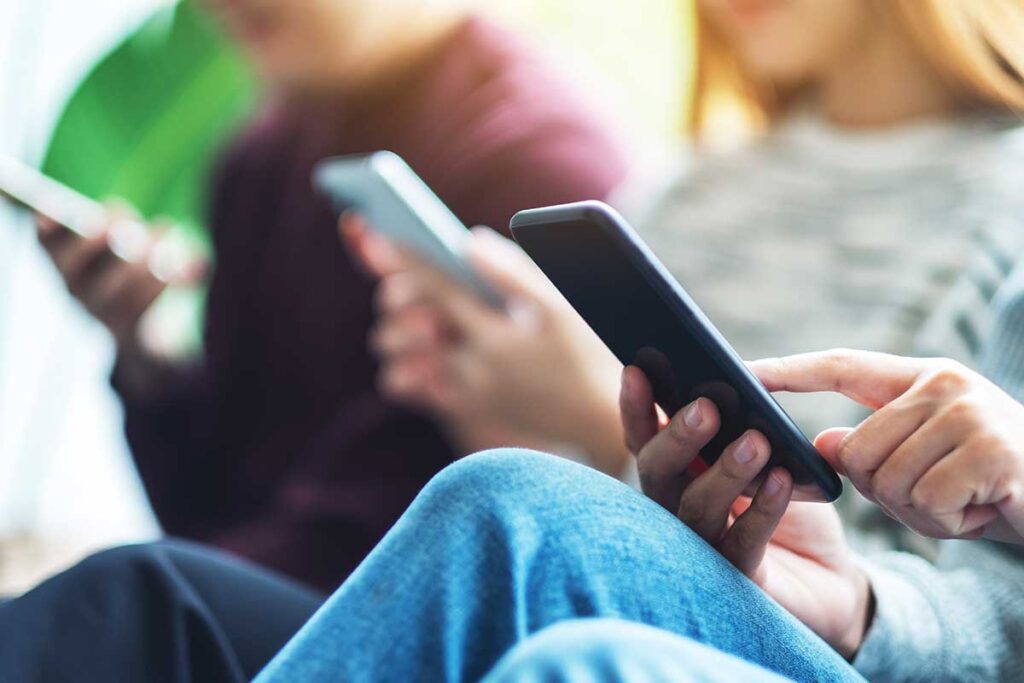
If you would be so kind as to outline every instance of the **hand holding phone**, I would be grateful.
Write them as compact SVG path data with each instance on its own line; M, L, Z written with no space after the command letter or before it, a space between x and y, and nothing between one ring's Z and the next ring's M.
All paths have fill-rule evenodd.
M141 317L166 288L167 283L154 275L145 258L128 260L117 255L111 245L115 240L112 235L146 229L134 227L135 223L131 218L112 215L108 220L90 229L88 238L73 232L45 216L39 216L37 220L39 242L51 259L69 291L93 317L106 326L121 347L135 343ZM148 236L143 235L134 239L133 248L144 254L149 250Z
M181 284L197 280L203 272L202 263L190 255L181 243L161 238L162 230L151 230L126 209L105 206L47 177L14 159L0 156L0 196L16 207L29 211L36 216L39 241L52 260L70 292L95 317L107 327L122 347L135 342L139 325L143 315L170 284Z
M656 410L653 389L644 373L634 366L624 369L620 401L626 439L637 458L644 492L674 515L786 609L847 658L859 649L871 619L871 589L845 540L839 515L833 506L790 501L793 480L783 468L773 468L750 499L741 494L767 464L769 456L768 440L754 430L746 433L729 445L713 465L700 475L688 469L721 427L721 415L712 401L700 398L664 422Z

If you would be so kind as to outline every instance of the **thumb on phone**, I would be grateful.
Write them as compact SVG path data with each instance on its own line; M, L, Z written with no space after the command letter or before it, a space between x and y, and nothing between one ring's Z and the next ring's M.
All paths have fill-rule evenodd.
M370 274L379 278L385 277L403 269L405 264L402 254L390 241L374 233L363 216L353 211L346 211L340 216L338 226L339 234L346 249L356 262Z
M838 454L841 446L844 441L854 430L853 428L830 428L820 433L814 440L814 446L828 463L840 474L845 475L845 471L840 461Z

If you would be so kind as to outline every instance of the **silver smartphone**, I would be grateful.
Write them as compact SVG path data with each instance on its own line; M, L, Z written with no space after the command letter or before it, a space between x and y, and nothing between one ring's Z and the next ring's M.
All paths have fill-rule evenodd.
M105 210L101 204L46 176L37 170L11 157L0 156L0 197L15 206L51 219L68 230L82 237L88 237L104 222Z
M313 171L314 186L331 199L337 211L352 210L362 215L374 231L408 249L471 290L492 306L502 307L502 297L492 286L480 277L465 258L466 242L470 235L466 227L398 155L385 150L367 155L338 157L321 161Z

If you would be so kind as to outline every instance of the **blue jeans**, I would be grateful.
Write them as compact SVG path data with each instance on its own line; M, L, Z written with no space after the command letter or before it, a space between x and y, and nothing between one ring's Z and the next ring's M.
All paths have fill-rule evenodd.
M570 620L609 618L653 627L622 630L620 651L631 652L634 663L645 649L666 666L673 662L679 670L667 678L689 680L728 680L720 666L742 671L751 662L767 681L772 671L795 680L838 681L862 680L844 659L766 596L671 514L620 482L555 456L506 449L465 458L437 475L368 558L258 676L257 681L478 681L492 671L495 679L562 659L567 667L588 660L579 652L561 658L547 646L559 632L543 630ZM614 655L609 630L622 622L602 621L589 624L593 647L628 669L631 660ZM594 680L610 680L598 673L609 662L592 661ZM712 649L732 656L710 657Z

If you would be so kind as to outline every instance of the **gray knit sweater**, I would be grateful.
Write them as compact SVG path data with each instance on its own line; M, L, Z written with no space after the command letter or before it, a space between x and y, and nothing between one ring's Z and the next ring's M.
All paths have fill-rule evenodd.
M1024 681L1024 548L987 542L952 541L943 543L935 564L911 553L887 552L865 561L877 599L877 613L867 638L854 666L871 681ZM1018 399L1024 401L1024 263L1000 288L995 300L996 323L982 355L982 370Z

